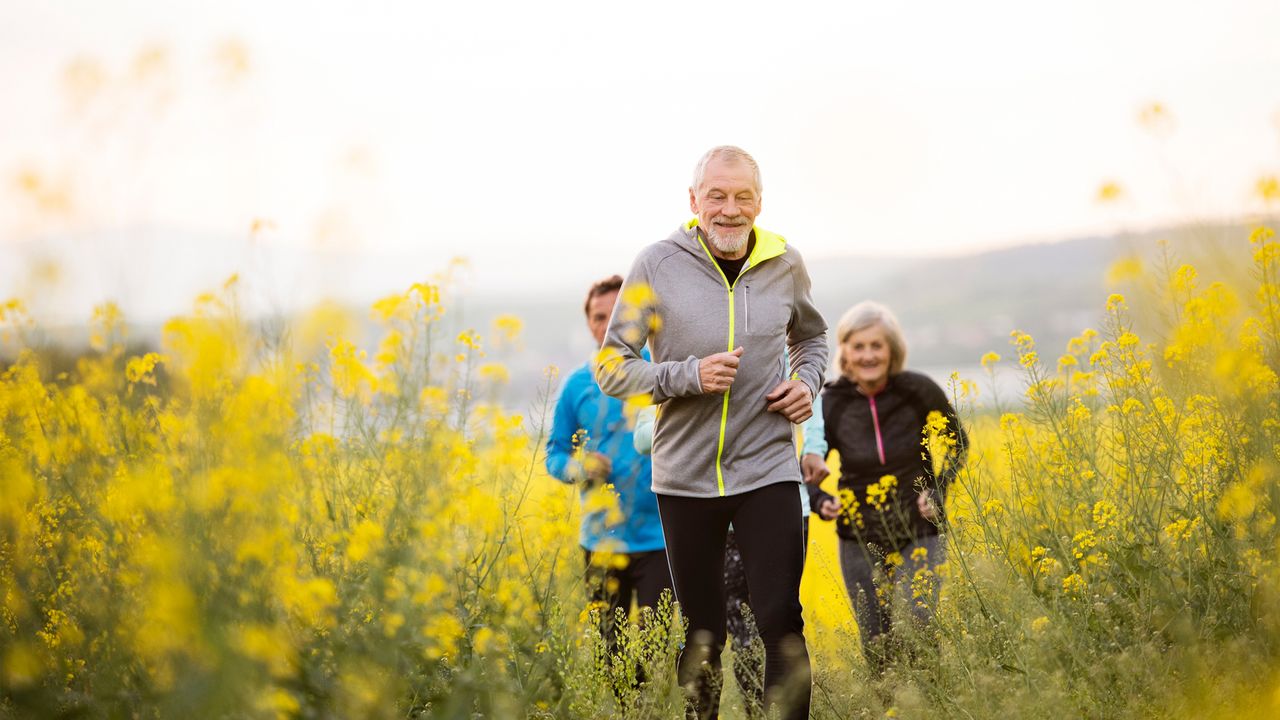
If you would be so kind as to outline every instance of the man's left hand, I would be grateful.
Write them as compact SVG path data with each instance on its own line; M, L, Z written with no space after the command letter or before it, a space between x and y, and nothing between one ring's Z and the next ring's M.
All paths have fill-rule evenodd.
M812 416L812 394L806 383L798 379L783 381L765 396L770 403L766 409L771 412L779 412L791 422L795 424L800 424Z

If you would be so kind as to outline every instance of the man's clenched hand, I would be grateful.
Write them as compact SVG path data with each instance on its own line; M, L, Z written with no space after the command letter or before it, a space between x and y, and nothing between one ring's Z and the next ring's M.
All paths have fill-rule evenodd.
M612 469L612 462L609 456L598 452L589 452L583 457L582 464L584 477L589 486L607 482Z
M781 383L765 396L770 403L767 408L770 412L779 412L791 422L797 424L801 423L812 416L812 394L807 384L799 380L788 380Z
M741 346L730 352L718 353L699 359L699 378L702 390L705 394L726 392L733 383L744 350Z

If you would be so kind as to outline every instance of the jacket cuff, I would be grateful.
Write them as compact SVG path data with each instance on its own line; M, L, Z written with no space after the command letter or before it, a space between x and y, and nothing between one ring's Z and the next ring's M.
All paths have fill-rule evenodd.
M673 397L686 397L703 394L698 370L699 358L692 356L683 361L670 361L659 364L652 399L654 404L659 404Z
M796 371L796 378L804 382L811 392L811 402L816 401L821 391L821 376L817 373L813 372L810 368L804 367Z

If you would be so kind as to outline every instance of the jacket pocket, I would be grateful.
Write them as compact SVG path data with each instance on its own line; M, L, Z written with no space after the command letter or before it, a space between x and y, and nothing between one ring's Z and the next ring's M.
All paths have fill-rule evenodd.
M737 293L742 296L742 331L743 335L762 336L775 336L786 331L790 313L790 304L777 297L773 292L771 283L760 277L755 277L750 285L742 284Z

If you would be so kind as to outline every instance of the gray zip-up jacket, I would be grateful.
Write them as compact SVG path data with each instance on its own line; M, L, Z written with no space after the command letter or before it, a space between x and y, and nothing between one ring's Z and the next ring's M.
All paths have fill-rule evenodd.
M778 482L801 482L792 424L781 414L767 411L766 394L785 380L788 354L793 378L802 380L817 398L828 356L826 324L812 301L810 278L798 251L778 235L755 227L755 248L731 287L698 232L695 218L667 238L642 250L626 278L597 362L596 379L606 394L626 399L639 397L659 406L653 441L652 489L655 493L691 497L712 497L737 494ZM698 370L699 358L741 347L745 349L734 381L727 394L702 394ZM643 360L641 350L648 343L653 361Z

